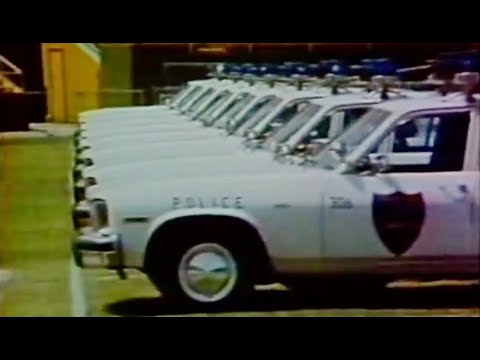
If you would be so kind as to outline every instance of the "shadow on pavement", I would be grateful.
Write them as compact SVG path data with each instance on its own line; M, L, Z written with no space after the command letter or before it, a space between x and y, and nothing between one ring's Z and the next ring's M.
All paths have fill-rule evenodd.
M256 291L248 301L234 306L220 308L208 313L226 313L287 311L298 310L358 309L375 310L404 309L478 309L480 296L478 286L466 286L464 287L412 288L404 289L383 289L363 291L359 289L332 289L321 291L310 290L301 292L285 291ZM142 316L181 315L205 313L206 309L169 303L165 299L159 298L131 298L108 304L104 307L107 313L118 316Z

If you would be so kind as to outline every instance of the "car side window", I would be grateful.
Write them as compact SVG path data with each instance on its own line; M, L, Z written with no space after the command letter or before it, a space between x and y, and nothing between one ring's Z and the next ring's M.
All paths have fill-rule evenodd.
M387 154L389 168L388 172L431 172L462 171L470 119L469 112L464 112L424 115L405 119L396 126L370 154Z
M294 101L287 105L285 107L273 120L273 122L277 122L283 124L287 122L291 119L298 113L305 109L305 107L310 103L306 100L300 100L298 101Z
M368 107L362 107L358 108L353 108L344 110L345 115L344 118L344 123L343 125L344 129L345 129L355 122L357 120L366 113L369 109Z
M343 132L346 128L352 124L364 114L369 108L361 107L363 108L353 108L336 111L328 114L315 126L305 138L302 143L304 145L310 144L313 140L320 139L326 139L331 140L336 137ZM340 124L334 124L331 122L335 119L342 120Z
M412 119L405 122L396 127L395 131L393 134L393 153L420 152L432 151L435 141L436 134L440 120L439 116L434 116L430 117L421 117Z

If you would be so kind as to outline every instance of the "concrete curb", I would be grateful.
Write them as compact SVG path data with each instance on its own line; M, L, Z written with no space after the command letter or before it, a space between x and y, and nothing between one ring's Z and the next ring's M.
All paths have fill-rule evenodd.
M73 124L66 124L44 123L29 123L29 129L36 132L41 132L45 133L49 136L67 137L71 137L77 129L79 125Z
M77 266L72 258L69 265L70 283L71 309L71 317L91 317L91 309L88 301L88 297L86 291L85 280L82 273L81 269Z
M53 137L68 138L73 136L77 128L77 125L70 124L34 123L30 123L29 126L30 131L6 132L0 133L0 140L23 139L27 139L44 138Z
M0 140L7 140L26 139L44 138L49 137L47 133L38 132L34 131L26 131L24 132L6 132L0 133Z

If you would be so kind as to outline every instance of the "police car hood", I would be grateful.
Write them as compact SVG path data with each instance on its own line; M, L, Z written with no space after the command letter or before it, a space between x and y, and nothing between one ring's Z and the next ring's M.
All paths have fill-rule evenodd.
M143 161L136 163L130 163L99 167L95 166L87 167L83 172L83 178L94 178L100 184L110 184L136 182L140 179L158 179L162 180L172 178L180 178L184 176L206 176L210 175L221 176L232 174L251 173L271 171L276 171L283 172L292 171L292 166L283 164L273 160L273 153L264 150L252 151L243 150L233 154L225 155L219 154L212 156L195 156L183 158L176 157L168 159L163 159Z
M111 186L94 185L88 189L88 197L104 199L115 214L114 218L121 219L129 217L145 217L150 218L164 214L170 211L176 211L196 209L216 209L237 209L271 207L275 205L282 206L290 206L299 205L305 202L311 203L313 195L320 193L322 185L333 173L310 167L292 167L290 172L277 172L273 171L253 174L242 174L222 176L187 177L162 181L149 181Z
M79 114L79 118L80 122L87 122L91 121L94 122L97 120L114 120L122 117L135 115L141 113L146 113L153 112L160 113L164 112L167 113L174 110L168 105L162 105L151 105L141 106L121 107L107 108L84 111Z
M121 134L117 133L112 135L96 137L91 137L83 142L81 146L88 146L92 149L99 151L125 147L126 145L131 146L135 144L151 144L163 142L171 142L176 140L204 138L208 135L208 130L213 130L210 128L201 127L198 123L186 124L174 124L170 126L166 125L132 129L128 132ZM224 133L218 131L215 135Z
M158 129L167 128L175 126L179 127L183 127L194 122L189 117L176 115L174 116L166 116L147 119L130 119L130 121L123 121L111 122L110 126L94 127L87 127L84 132L84 135L89 138L108 137L121 135L127 133L131 133L132 131L145 132L149 129L153 129L158 128Z
M115 164L137 162L146 159L177 158L193 156L207 156L221 153L226 154L241 150L241 143L242 139L237 137L220 137L215 137L202 139L197 137L193 138L185 138L179 142L151 143L126 146L124 148L110 149L103 151L95 151L91 148L81 153L82 158L91 158L98 166L106 166L109 164Z
M164 117L180 116L181 115L178 110L170 109L161 109L158 108L154 109L137 109L129 111L107 113L98 115L89 119L87 118L85 122L85 128L102 128L106 126L111 126L115 124L126 124L129 122L142 122L143 120L147 120L155 119L160 120Z

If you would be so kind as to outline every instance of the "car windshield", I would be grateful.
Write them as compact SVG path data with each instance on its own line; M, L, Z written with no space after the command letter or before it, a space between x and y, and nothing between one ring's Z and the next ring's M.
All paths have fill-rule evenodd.
M370 109L344 132L327 145L324 150L314 157L313 162L318 166L324 169L331 170L335 169L342 163L343 159L349 155L371 135L391 114L391 112L379 109Z
M187 87L182 87L177 93L173 94L170 98L170 104L174 104L175 103L183 96L189 92L191 92L196 87L192 86L185 86Z
M219 128L225 128L228 120L232 119L254 99L254 95L247 93L241 93L224 109L212 120L215 122L215 126Z
M308 122L313 116L319 112L322 106L315 104L307 103L305 107L297 109L297 111L288 117L280 115L283 113L283 112L276 117L265 131L272 131L271 136L267 140L265 144L266 147L270 147L281 142L285 141L294 134ZM270 125L275 122L281 121L283 120L288 123L284 126L277 129L272 128ZM289 122L288 118L291 120Z
M230 91L222 91L221 93L217 94L214 98L210 100L207 106L197 114L197 118L201 119L202 120L209 120L212 115L221 105L225 103L232 94L232 92Z
M202 95L201 95L196 99L194 101L188 108L186 112L190 114L195 113L200 107L211 95L214 91L214 89L212 88L207 89L209 90L204 91Z
M237 122L237 126L241 126L241 128L238 128L237 131L242 130L247 130L251 128L261 121L266 116L278 106L282 102L281 98L274 96L270 96L270 97L262 99L258 102Z
M200 92L201 88L200 86L197 86L190 90L190 92L182 99L181 99L177 106L179 109L183 109L184 106L195 96Z

